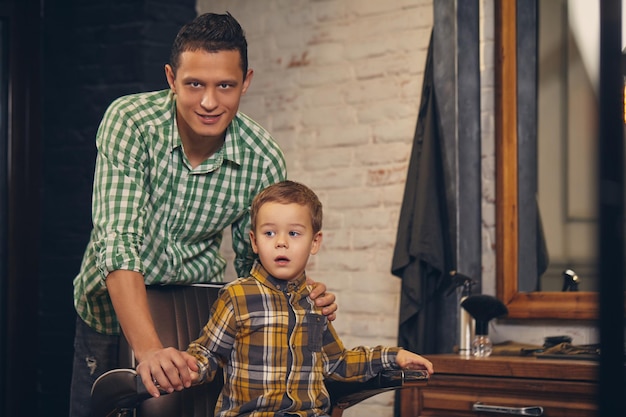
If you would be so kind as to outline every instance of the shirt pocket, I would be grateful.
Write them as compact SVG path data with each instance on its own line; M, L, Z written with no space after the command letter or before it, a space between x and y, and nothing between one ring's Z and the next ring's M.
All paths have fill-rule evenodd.
M318 314L310 313L306 313L305 327L307 334L306 341L307 339L309 350L313 352L319 352L322 348L323 334L326 324L326 317L322 315Z

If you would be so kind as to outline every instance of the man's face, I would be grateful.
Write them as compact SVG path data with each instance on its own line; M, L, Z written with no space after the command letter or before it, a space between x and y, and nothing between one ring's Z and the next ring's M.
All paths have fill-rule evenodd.
M252 77L252 70L248 71L245 82L240 64L240 53L235 50L208 52L204 50L182 52L176 74L170 66L166 64L166 74L169 86L176 95L177 111L177 121L183 144L187 141L195 142L208 139L223 139L228 126L235 116L238 110L241 97L246 92Z

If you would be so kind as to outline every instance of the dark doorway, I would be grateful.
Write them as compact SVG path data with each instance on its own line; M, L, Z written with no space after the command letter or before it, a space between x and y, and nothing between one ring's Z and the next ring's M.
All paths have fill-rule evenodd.
M91 188L95 155L95 133L104 111L113 99L124 94L167 88L162 68L168 60L171 43L181 25L195 16L195 0L166 1L162 0L0 0L0 388L0 416L68 416L75 316L72 281L78 270L91 228Z
M39 2L35 0L0 0L0 7L0 320L0 369L3 388L0 392L0 412L4 415L24 415L24 406L33 403L37 386L37 370L36 363L37 343L38 279L39 273L37 260L39 251L38 227L39 213L38 197L40 172L39 146L40 140L40 85L39 80L40 58L40 24Z

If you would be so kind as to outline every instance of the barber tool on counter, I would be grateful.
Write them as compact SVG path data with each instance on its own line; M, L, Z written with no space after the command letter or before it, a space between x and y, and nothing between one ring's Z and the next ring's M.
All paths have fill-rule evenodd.
M460 312L459 323L459 344L458 351L460 355L469 356L471 353L471 348L474 337L474 329L475 325L474 321L468 312L461 307ZM450 271L451 279L451 285L446 295L448 296L455 292L456 288L462 288L461 293L460 303L470 296L472 287L476 282L469 277L454 270Z
M565 269L562 274L563 282L562 292L569 292L567 291L575 292L579 290L578 285L579 287L580 280L578 276L574 271L570 269Z
M493 349L493 345L488 335L488 326L490 321L495 318L508 314L508 308L498 299L489 295L479 294L481 295L470 295L460 304L475 320L475 336L472 343L471 351L473 356L480 357L486 357L491 355Z

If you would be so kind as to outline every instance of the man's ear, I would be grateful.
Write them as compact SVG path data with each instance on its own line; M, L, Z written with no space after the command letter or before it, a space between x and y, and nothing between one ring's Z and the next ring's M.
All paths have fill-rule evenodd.
M314 235L311 247L310 255L314 255L318 252L321 247L322 239L322 232L320 231Z
M242 95L244 95L249 87L251 83L254 73L252 69L248 69L246 76L246 77L243 82Z
M254 231L251 230L249 233L250 240L254 254L258 254L258 248Z
M165 73L168 84L173 93L176 93L175 86L175 76L174 71L170 64L166 64L164 70L165 68Z

